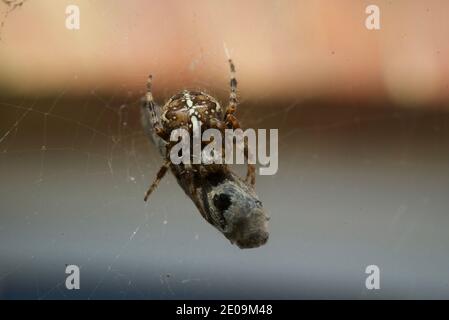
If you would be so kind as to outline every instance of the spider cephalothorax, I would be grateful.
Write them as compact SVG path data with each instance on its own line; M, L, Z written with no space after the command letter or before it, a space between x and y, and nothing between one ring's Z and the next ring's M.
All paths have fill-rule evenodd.
M152 75L148 77L147 92L143 107L145 120L147 119L154 139L165 157L165 162L158 172L155 180L146 193L145 202L170 168L187 195L193 200L204 218L218 229L232 242L243 248L250 248L259 246L265 243L269 237L266 228L268 218L254 191L255 179L255 165L248 163L246 182L242 180L229 170L227 164L173 164L170 159L170 151L173 146L170 136L173 130L184 128L191 133L199 123L200 132L210 128L219 129L223 134L225 129L239 129L240 125L234 114L237 107L236 81L234 64L229 60L231 72L229 105L223 109L216 99L204 92L184 90L170 98L161 109L154 101L152 93ZM248 146L245 142L245 157L249 156Z

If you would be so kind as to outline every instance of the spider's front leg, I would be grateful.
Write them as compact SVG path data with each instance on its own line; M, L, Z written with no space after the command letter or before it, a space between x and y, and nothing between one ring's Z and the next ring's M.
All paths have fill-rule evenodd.
M171 163L170 159L169 159L165 161L163 165L159 170L156 176L156 178L145 194L144 201L146 202L151 193L156 189L159 184L161 180L165 175L169 168Z
M175 140L171 140L165 144L165 161L163 165L159 170L154 181L146 193L144 199L146 202L150 195L157 187L161 180L165 175L169 168L172 163L171 158L171 154L172 148L180 142ZM181 165L185 168L183 169L175 170L175 175L185 175L190 178L184 177L184 179L191 179L199 170L195 167L198 165L194 165L190 163ZM183 129L188 132L188 127L185 125L178 128L179 129ZM193 155L188 155L191 157ZM165 135L165 132L162 133ZM192 161L192 158L189 160Z
M151 123L151 128L155 134L165 141L167 135L160 121L158 114L155 109L156 109L156 105L153 99L152 90L152 77L153 76L149 75L147 83L147 91L144 102L144 108L148 113L148 117ZM152 192L156 189L159 184L161 180L165 175L169 168L171 163L169 156L169 151L166 152L167 156L165 162L159 170L154 181L145 194L144 201L146 201ZM167 151L169 148L170 144L167 144Z
M230 85L230 97L229 104L225 112L225 121L226 127L230 127L234 129L240 129L241 127L239 122L234 115L236 111L238 103L237 98L237 81L235 75L235 67L231 59L229 59L230 69L231 74ZM246 182L251 184L251 186L255 187L255 165L248 163L248 167L246 179ZM247 161L251 157L249 151L248 144L247 140L244 140L244 154Z
M162 179L165 175L170 167L171 163L170 156L170 148L172 147L172 143L168 143L166 146L166 158L164 163L160 168L156 175L156 178L145 194L144 201L146 202L151 194L157 187Z
M231 59L229 59L230 69L230 99L228 107L226 109L225 114L225 118L226 122L228 121L228 117L233 115L236 111L238 103L237 98L237 81L235 75L235 67Z
M167 172L170 167L172 163L170 157L170 151L173 146L178 142L175 141L171 141L165 145L165 161L164 163L159 170L154 181L145 194L144 201L146 202L152 192L156 189L160 182Z
M159 116L156 112L156 105L153 98L152 91L152 75L149 75L147 82L147 90L144 102L144 106L147 111L148 111L151 124L152 128L156 134L164 140L166 140L166 133L160 121Z

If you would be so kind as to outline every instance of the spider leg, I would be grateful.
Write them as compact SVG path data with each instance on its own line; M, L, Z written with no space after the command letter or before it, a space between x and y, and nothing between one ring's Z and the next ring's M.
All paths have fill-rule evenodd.
M166 158L164 163L157 173L155 181L153 183L147 191L145 195L144 201L148 201L147 200L150 195L156 188L161 180L165 175L169 168L171 163L170 155L170 151L173 146L178 142L175 141L171 141L165 145L165 158Z
M234 115L236 111L238 103L237 96L237 81L235 75L235 68L234 64L231 59L229 59L230 71L230 95L229 104L224 114L226 126L230 126L234 129L242 128ZM253 186L255 185L255 165L248 163L248 167L246 179L246 182L249 183ZM247 161L249 157L249 150L247 141L245 139L244 144L244 154Z
M231 59L229 59L230 71L230 98L228 107L226 108L225 115L225 120L229 114L230 115L234 114L237 108L238 103L237 98L237 81L235 75L235 67Z
M256 171L255 166L255 164L252 164L248 163L248 166L246 178L246 182L251 184L251 186L255 187L255 180L256 176L255 171ZM231 114L228 114L226 120L227 125L231 126L234 129L240 129L241 127L239 122L235 116ZM248 146L248 142L245 138L244 141L244 155L247 162L250 157L250 152Z
M151 193L156 189L161 180L165 175L167 171L170 166L170 159L166 160L162 167L159 170L156 176L156 178L154 182L152 184L147 191L145 195L144 200L146 202Z
M152 75L149 75L147 82L147 91L144 102L145 106L145 107L148 111L152 126L153 129L156 134L163 139L167 138L164 131L160 121L159 117L155 111L156 105L153 99L152 90Z

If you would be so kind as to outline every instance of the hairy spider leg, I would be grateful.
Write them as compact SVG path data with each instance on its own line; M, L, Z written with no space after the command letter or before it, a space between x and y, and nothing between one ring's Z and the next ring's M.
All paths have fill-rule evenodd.
M147 81L147 91L145 99L145 106L149 112L150 117L153 129L155 133L163 139L165 140L165 133L162 126L160 122L160 120L155 110L155 103L153 99L152 90L152 75L149 75Z
M239 129L241 127L237 118L233 115L236 111L238 103L237 96L237 81L235 75L235 68L234 64L231 59L229 59L230 71L230 97L229 104L226 110L225 114L225 118L226 124L234 129ZM255 164L248 164L248 168L246 178L246 182L251 184L254 188L255 184ZM247 140L244 140L244 154L247 161L250 156L249 151L248 144Z
M170 154L170 152L173 146L179 142L177 141L169 141L165 146L165 161L164 163L157 173L155 181L152 184L147 191L145 195L144 200L146 202L150 195L157 187L162 179L165 175L169 168L171 163ZM179 128L187 130L189 128L186 126L182 126ZM181 172L182 175L185 172Z
M169 167L170 167L171 162L169 159L165 161L163 165L159 170L156 176L156 178L154 182L152 184L147 191L145 195L144 200L146 202L151 193L156 189L159 184L161 180L165 175Z
M230 71L230 99L229 104L226 110L225 117L225 119L230 115L234 114L237 108L238 103L237 98L237 81L235 75L235 68L234 64L231 59L229 59Z
M147 92L145 98L145 108L148 110L151 123L153 129L156 134L165 141L166 136L165 131L162 126L159 118L155 110L156 105L153 99L152 90L152 75L149 75L147 82ZM167 153L167 157L164 163L159 170L154 181L145 194L144 201L146 202L152 192L156 189L159 184L161 180L165 175L167 171L170 166L171 162ZM170 144L168 144L167 147L168 148Z

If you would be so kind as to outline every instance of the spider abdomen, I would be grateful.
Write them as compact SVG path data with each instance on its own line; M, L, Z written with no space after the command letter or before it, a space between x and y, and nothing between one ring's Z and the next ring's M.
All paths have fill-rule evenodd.
M224 116L222 109L216 99L203 92L185 90L174 96L163 106L161 118L164 129L168 132L170 132L175 129L184 128L192 129L195 121L200 121L202 126L202 130L209 128L217 128L222 123Z

